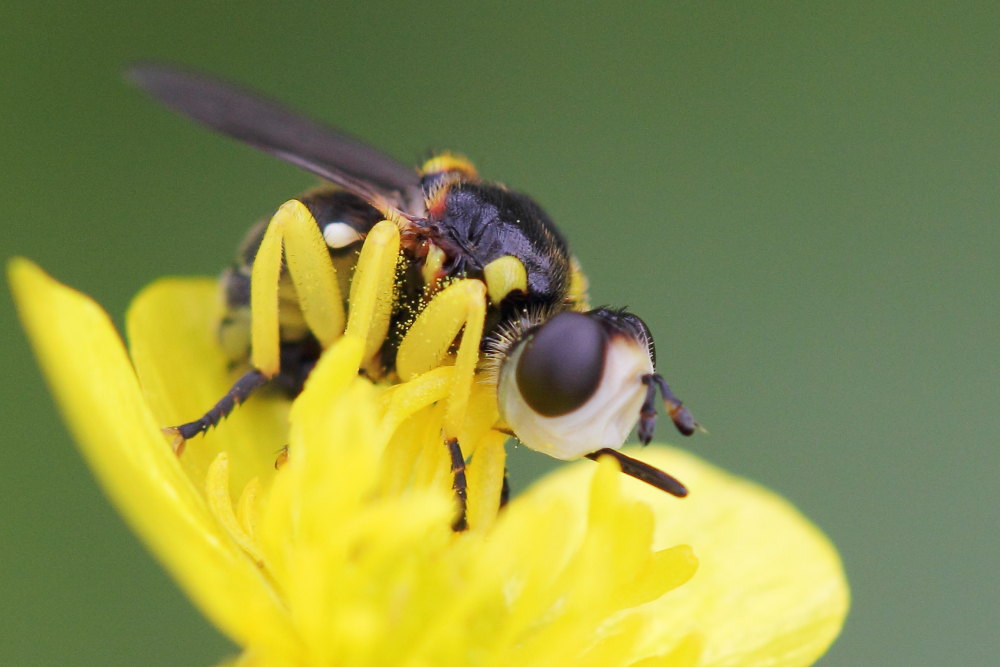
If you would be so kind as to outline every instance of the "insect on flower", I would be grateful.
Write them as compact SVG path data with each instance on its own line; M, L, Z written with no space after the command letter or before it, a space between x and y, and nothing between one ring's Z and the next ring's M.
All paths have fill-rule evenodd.
M214 129L300 167L329 182L285 204L272 219L251 229L234 264L223 273L222 284L228 311L218 330L220 339L233 364L250 367L203 417L170 429L178 449L188 439L216 425L255 390L270 381L297 394L323 350L346 333L367 341L358 370L376 381L409 382L442 365L454 365L456 383L494 382L499 419L493 428L511 434L528 447L562 460L612 455L626 473L678 497L688 490L672 476L617 451L637 423L640 442L649 443L655 427L657 392L678 430L688 436L699 426L656 371L653 338L643 320L624 310L588 307L586 281L561 232L533 199L481 178L466 158L442 152L414 171L365 144L228 83L164 65L143 64L130 69L130 79L163 104ZM462 505L465 497L464 457L457 436L469 393L456 390L448 400L442 437L450 452L455 492Z

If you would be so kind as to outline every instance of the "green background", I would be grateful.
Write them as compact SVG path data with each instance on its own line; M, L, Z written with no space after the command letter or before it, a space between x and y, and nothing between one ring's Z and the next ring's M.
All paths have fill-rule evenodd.
M311 177L165 113L121 82L122 65L143 57L184 62L253 85L373 142L409 163L433 148L453 148L473 156L483 173L533 194L559 222L589 272L595 303L630 305L657 335L662 371L711 433L683 443L710 460L768 485L792 500L833 538L845 561L855 601L846 628L823 665L996 665L1000 651L998 352L1000 129L1000 5L994 2L800 3L416 4L176 3L4 3L0 11L1 254L23 254L104 304L119 322L132 293L161 274L214 274L226 262L246 226L313 182ZM230 649L129 534L82 464L53 408L6 296L0 309L5 363L0 535L0 662L7 664L211 664ZM518 488L551 462L519 449L513 470Z

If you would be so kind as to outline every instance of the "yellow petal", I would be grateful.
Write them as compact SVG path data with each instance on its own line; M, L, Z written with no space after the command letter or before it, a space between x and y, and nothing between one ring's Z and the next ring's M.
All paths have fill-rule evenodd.
M216 524L202 497L185 476L145 402L125 350L107 315L91 299L54 281L31 262L17 258L9 264L9 276L22 321L65 419L84 455L108 494L132 527L210 619L236 642L245 643L251 638L248 617L266 618L265 624L278 628L284 624L283 613L270 594L270 587L251 562Z
M700 645L700 666L810 665L822 655L839 632L848 608L848 590L838 553L825 536L785 500L759 486L726 473L682 451L655 446L636 451L638 457L679 477L692 491L687 499L675 499L630 478L622 481L623 494L650 507L657 516L653 545L656 550L680 544L690 544L700 567L689 582L632 612L645 616L649 623L644 636L634 649L633 661L659 656L678 650L685 654ZM595 473L593 464L583 463L552 475L527 492L525 501L542 504L570 494L584 502L588 478Z

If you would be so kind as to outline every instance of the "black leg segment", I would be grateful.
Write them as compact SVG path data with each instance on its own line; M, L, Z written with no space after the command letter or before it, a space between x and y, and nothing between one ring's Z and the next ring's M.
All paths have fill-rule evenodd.
M657 384L663 397L665 410L666 410L677 428L684 435L692 435L698 426L692 415L677 397L673 394L665 380L660 374L654 374L650 377Z
M467 484L465 468L465 461L458 442L457 438L449 438L445 444L449 451L451 462L451 471L453 475L453 489L458 502L459 511L452 525L452 530L459 532L467 529L466 511L467 507Z
M663 377L659 374L649 374L642 376L642 381L646 386L646 394L640 410L640 417L637 432L638 438L643 445L648 444L652 437L656 422L656 412L655 405L657 388L662 395L665 410L680 433L686 436L693 434L699 425L688 410L672 392Z
M637 435L639 440L642 445L647 445L651 441L655 428L657 414L655 406L656 394L657 387L653 380L653 375L646 375L642 377L642 381L646 386L646 394L640 410L640 417L637 429Z
M186 440L208 430L230 414L237 405L245 401L253 391L257 389L267 382L268 378L260 371L256 369L251 369L236 381L227 393L204 415L199 419L167 430Z
M688 490L680 481L655 467L611 449L605 448L586 455L589 459L597 461L601 455L607 455L616 459L621 467L622 472L670 494L681 498L687 496Z

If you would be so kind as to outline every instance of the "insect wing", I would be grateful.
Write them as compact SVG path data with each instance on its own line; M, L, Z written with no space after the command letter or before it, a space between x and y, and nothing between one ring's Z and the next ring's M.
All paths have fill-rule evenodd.
M166 106L224 134L248 144L372 200L377 194L369 183L383 190L403 192L419 186L419 177L415 171L361 141L312 120L263 97L222 80L167 65L142 63L135 65L127 71L130 80Z

